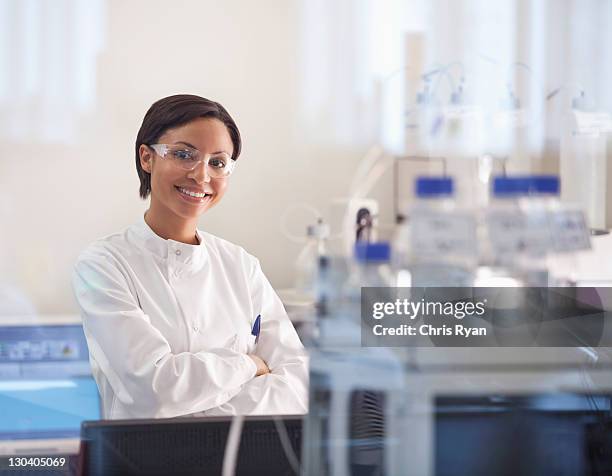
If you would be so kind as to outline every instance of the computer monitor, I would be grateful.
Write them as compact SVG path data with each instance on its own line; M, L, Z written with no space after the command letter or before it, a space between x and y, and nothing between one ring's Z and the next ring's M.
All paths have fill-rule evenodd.
M77 454L79 447L80 426L82 421L100 418L101 410L98 389L91 373L86 342L79 316L47 318L22 318L11 320L3 317L0 321L0 455L51 454Z
M81 457L82 474L90 476L103 476L162 475L185 476L196 475L201 476L222 474L225 447L231 423L231 417L210 417L149 420L88 421L83 423L81 435L82 442ZM282 445L276 425L280 421L286 430L288 441L297 460L301 460L302 428L302 417L296 416L277 417L277 423L270 417L246 417L243 424L236 466L236 474L245 476L256 475L295 475L294 471Z
M612 420L610 416L612 396L608 395L549 393L528 395L477 395L445 396L436 398L434 460L435 476L488 476L493 474L501 476L528 475L536 476L559 475L612 475L612 451L610 433Z

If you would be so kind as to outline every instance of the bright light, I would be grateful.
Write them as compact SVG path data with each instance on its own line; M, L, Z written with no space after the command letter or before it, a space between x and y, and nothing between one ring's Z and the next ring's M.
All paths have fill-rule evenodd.
M78 386L75 382L68 380L20 380L18 381L0 381L0 392L34 391L62 388L74 388Z

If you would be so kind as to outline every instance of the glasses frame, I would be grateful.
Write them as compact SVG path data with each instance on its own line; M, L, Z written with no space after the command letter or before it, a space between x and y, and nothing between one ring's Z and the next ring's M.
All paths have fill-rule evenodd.
M153 150L157 155L163 159L167 159L165 158L172 148L179 148L183 150L187 150L196 152L199 158L198 159L196 165L190 168L186 167L177 160L169 159L172 161L180 168L187 171L193 171L198 166L200 162L203 162L207 168L208 175L213 178L226 178L230 176L235 169L237 160L230 158L226 168L227 172L223 175L215 175L210 173L210 169L208 169L208 165L210 158L218 154L203 154L197 149L187 146L176 144L167 144L158 143L154 144L147 144L147 146Z

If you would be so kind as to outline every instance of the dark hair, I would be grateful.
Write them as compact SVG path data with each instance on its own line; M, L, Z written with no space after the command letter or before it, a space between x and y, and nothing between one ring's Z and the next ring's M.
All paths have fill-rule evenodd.
M227 128L233 144L233 150L232 159L237 160L241 151L241 137L236 124L225 108L221 104L196 95L181 94L167 97L159 100L152 104L144 117L136 138L135 149L136 166L140 181L140 196L144 199L148 196L151 190L151 175L143 169L140 163L139 148L142 144L149 145L155 143L167 130L184 125L200 117L219 119Z

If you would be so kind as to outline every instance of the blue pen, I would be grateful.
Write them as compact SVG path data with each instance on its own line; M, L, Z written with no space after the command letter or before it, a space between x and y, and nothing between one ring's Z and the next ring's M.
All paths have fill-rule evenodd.
M257 344L259 339L260 331L261 319L261 315L258 315L255 320L252 330L251 334L255 336L255 344Z

